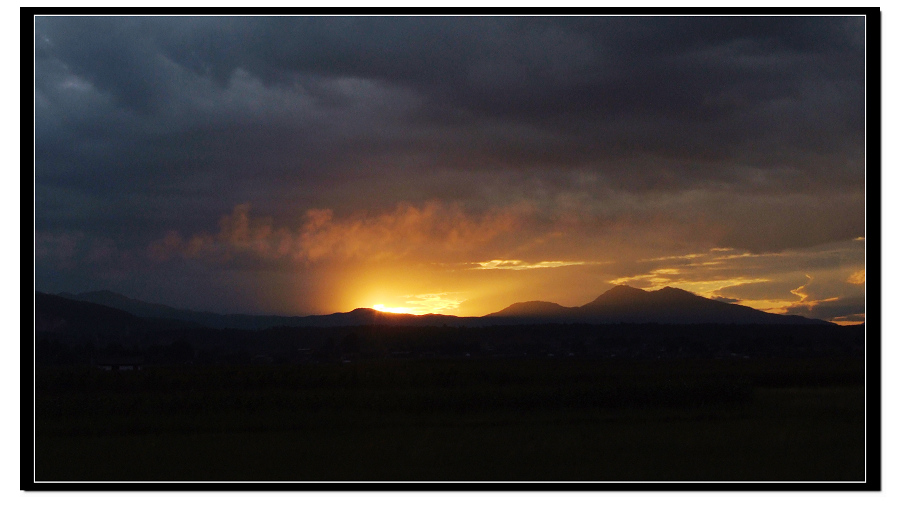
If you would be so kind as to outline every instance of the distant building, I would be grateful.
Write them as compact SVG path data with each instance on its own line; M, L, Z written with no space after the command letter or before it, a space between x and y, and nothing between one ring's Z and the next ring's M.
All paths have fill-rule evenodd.
M94 359L94 364L100 369L110 371L129 371L142 370L143 366L143 358L135 356L123 356L112 355L108 356L101 356Z

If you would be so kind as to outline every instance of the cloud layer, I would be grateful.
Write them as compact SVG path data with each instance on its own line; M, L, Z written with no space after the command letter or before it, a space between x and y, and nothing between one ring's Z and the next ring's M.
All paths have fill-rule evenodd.
M395 267L390 264L457 265L507 261L494 266L525 275L565 274L560 266L594 270L577 291L594 292L616 279L660 274L640 268L640 260L698 254L726 247L776 263L783 252L814 251L865 236L865 17L512 17L51 17L35 19L35 248L37 288L52 291L113 288L137 297L219 310L271 310L295 313L351 309L315 285L336 272ZM864 254L854 248L841 284L865 287L846 279L865 269ZM279 283L277 272L310 290L303 296ZM438 293L467 289L462 285L407 294ZM698 270L697 277L715 281L715 269ZM173 279L190 279L189 287L173 287ZM548 297L564 288L547 286Z

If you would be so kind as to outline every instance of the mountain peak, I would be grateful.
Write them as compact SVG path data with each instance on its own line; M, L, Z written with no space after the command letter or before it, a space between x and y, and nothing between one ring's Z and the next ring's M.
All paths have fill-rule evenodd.
M558 316L566 313L569 309L558 304L544 301L530 301L515 303L498 312L489 314L485 317L535 317Z
M623 284L614 286L602 294L592 301L581 307L589 307L599 305L617 304L626 303L631 303L639 299L643 299L650 294L646 291Z
M114 295L124 297L124 295L115 292L107 289L101 289L103 290L98 290L87 292L81 293L82 295L91 294L95 294Z
M58 295L66 298L77 299L99 303L107 302L115 300L122 301L136 301L122 294L109 290L103 289L105 290L100 290L78 293L80 294L75 295L68 293L59 293Z
M606 291L608 292L635 292L639 291L643 292L644 290L630 286L626 284L618 284Z
M696 297L700 295L698 295L689 291L678 288L675 288L670 286L666 286L654 292L669 295L683 296L688 295L692 297Z
M609 299L628 298L630 299L636 297L647 295L649 292L639 288L632 287L628 285L623 284L621 285L616 285L599 296L598 299L604 298Z

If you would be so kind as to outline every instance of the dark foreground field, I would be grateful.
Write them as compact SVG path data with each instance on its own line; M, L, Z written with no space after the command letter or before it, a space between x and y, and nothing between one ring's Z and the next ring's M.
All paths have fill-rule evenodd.
M36 377L35 477L37 481L317 481L516 480L539 481L859 481L865 479L865 410L862 359L781 359L721 360L421 360L291 366L174 367L115 373L85 368L39 368Z

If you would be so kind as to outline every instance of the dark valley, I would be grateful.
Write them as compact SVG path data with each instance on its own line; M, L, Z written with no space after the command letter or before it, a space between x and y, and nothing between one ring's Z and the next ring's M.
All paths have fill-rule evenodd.
M523 302L480 318L391 314L367 309L322 316L290 317L199 313L141 302L108 292L65 296L35 293L35 469L38 480L79 481L257 480L262 481L756 481L860 480L865 478L866 327L842 326L802 318L778 316L710 300L674 288L650 292L618 286L579 308L544 302Z

